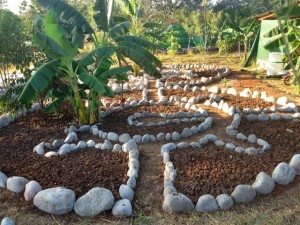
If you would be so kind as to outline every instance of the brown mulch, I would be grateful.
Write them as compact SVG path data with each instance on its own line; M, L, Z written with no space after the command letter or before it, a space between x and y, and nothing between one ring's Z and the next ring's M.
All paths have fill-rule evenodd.
M199 149L191 149L177 150L170 155L178 174L175 183L175 187L179 193L187 194L195 203L202 194L211 194L215 196L224 193L230 194L238 184L252 184L259 172L263 171L271 175L273 170L279 163L284 162L289 163L294 154L299 153L300 145L300 122L286 122L281 121L271 122L252 122L242 121L239 131L247 135L254 133L271 144L272 148L269 152L255 156L251 156L246 154L239 154L233 151L223 148L219 148L212 144L210 144Z
M115 197L119 197L118 190L120 185L126 182L126 178L128 158L127 153L113 153L106 151L102 151L91 149L87 149L70 153L64 156L48 158L36 154L32 152L35 145L43 141L48 141L51 143L56 139L63 139L67 136L63 132L65 127L73 122L73 117L69 113L62 117L58 115L39 112L19 119L18 122L11 124L9 127L0 129L0 170L8 176L22 176L30 180L35 180L39 182L44 189L52 187L61 186L72 189L78 198L92 188L97 186L106 188L112 191Z
M130 92L124 92L123 94L123 98L126 100L131 97L135 98L137 101L141 100L143 96L142 95L142 91L138 90ZM120 93L117 94L116 93L114 98L104 97L102 97L102 101L103 100L111 102L115 101L119 103L120 102L122 98L122 94Z

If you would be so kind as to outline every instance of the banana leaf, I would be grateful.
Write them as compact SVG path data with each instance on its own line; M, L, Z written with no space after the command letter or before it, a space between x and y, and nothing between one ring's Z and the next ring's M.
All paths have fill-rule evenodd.
M91 65L96 62L96 61L98 58L102 58L108 53L106 52L114 51L114 47L110 46L102 46L104 47L100 47L96 49L95 49L85 56L80 60L77 62L82 66L86 66Z
M113 38L117 43L118 43L123 41L128 42L134 43L145 48L150 50L154 50L157 49L157 46L151 42L143 38L135 36L127 35L120 35Z
M109 30L109 33L110 35L113 39L119 35L122 35L129 32L129 31L131 24L129 21L124 21L126 22L123 22L115 26Z
M38 93L40 93L45 90L49 83L50 82L54 79L56 75L61 61L59 60L53 60L53 61L46 63L40 67L39 68L31 77L27 82L19 98L19 101L23 103L29 103L36 99L38 95Z

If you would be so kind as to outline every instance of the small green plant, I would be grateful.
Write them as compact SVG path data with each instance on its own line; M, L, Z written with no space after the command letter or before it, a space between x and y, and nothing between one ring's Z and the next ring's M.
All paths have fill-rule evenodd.
M223 78L221 82L224 86L225 88L227 84L228 80L229 81L226 77L224 78Z

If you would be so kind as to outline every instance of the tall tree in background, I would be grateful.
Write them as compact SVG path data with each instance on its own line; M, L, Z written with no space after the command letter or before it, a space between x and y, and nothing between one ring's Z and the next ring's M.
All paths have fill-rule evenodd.
M7 5L7 0L0 0L0 9L2 9L6 7Z

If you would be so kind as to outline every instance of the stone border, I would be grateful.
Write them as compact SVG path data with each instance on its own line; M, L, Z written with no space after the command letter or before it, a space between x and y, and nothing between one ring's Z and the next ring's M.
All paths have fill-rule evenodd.
M300 175L300 153L293 156L289 164L285 163L286 162L279 163L273 171L272 177L264 172L260 172L257 176L255 182L251 185L242 184L238 185L230 195L226 194L222 194L216 197L207 194L200 196L195 206L189 198L181 193L177 193L174 183L177 174L173 164L170 160L169 152L174 151L177 149L183 149L189 147L199 148L210 142L216 143L218 138L215 135L209 134L204 137L209 141L206 143L190 143L182 142L176 145L173 143L169 143L162 146L161 152L165 166L164 175L164 193L163 210L170 213L185 212L207 212L214 211L219 209L224 210L228 210L232 208L234 204L247 203L253 201L257 194L269 194L274 190L275 184L286 185L292 182L296 175Z

